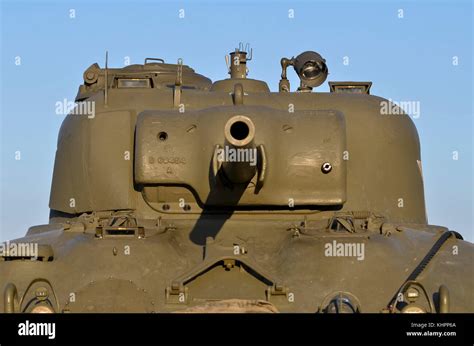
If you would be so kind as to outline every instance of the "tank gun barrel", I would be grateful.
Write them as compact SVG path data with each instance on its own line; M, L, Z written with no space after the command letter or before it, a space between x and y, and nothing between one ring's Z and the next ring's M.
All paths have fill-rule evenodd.
M257 168L257 150L254 142L255 132L255 125L249 117L239 115L233 117L227 121L224 128L225 142L221 152L220 159L222 163L222 168L227 178L232 182L238 184L243 183L247 183L252 179L256 172Z

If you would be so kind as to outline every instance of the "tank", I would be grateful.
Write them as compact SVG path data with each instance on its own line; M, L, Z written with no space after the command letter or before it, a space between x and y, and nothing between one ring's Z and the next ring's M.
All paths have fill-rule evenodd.
M312 91L326 81L329 72L325 59L316 52L305 52L293 58L281 58L281 77L277 92L271 92L265 81L248 78L252 50L241 44L226 57L228 78L213 82L179 60L174 64L148 57L143 63L114 69L93 64L84 73L74 109L65 117L59 133L49 205L49 224L30 227L23 238L2 243L0 266L0 311L42 313L79 312L179 312L436 313L474 312L473 245L449 228L428 224L425 208L419 137L411 118L389 100L370 94L371 82L329 81L330 92ZM301 83L293 88L287 76L293 69Z

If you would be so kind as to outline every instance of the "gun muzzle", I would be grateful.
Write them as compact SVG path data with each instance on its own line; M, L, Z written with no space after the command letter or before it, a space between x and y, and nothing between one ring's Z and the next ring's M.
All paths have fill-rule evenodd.
M226 176L231 182L239 184L244 183L248 183L253 177L257 170L257 150L254 142L255 130L255 126L250 118L241 115L237 115L229 119L226 124L224 129L225 135L225 141L222 156L222 168Z

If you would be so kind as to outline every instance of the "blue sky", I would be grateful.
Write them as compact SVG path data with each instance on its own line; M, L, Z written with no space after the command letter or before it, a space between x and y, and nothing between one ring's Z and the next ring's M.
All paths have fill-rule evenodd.
M198 72L214 80L227 78L224 57L241 42L249 42L254 50L254 58L250 65L250 77L267 81L273 91L277 90L281 56L290 57L306 50L316 50L326 58L330 73L329 80L372 80L372 94L396 100L420 102L421 117L414 120L420 134L427 209L430 223L446 226L462 233L466 239L473 241L473 177L472 24L472 1L258 1L81 1L1 1L1 92L0 241L22 236L30 225L47 223L49 193L58 131L64 116L55 114L55 103L64 99L73 100L85 69L96 61L103 67L105 51L109 51L109 67L123 66L127 56L134 63L142 63L145 57L160 57L172 63L181 58ZM458 152L458 160L453 160L453 151ZM349 65L344 65L344 57L349 57ZM291 72L292 85L298 85ZM294 10L294 18L289 18L290 10ZM19 150L21 160L14 159ZM328 91L326 84L318 89Z

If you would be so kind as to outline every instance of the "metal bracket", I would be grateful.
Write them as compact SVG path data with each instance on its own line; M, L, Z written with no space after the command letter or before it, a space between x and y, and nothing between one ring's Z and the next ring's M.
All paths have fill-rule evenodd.
M172 284L165 289L166 303L169 304L187 304L189 296L188 291L188 287L184 286L183 284L173 280Z
M153 61L161 63L165 63L164 59L158 58L145 58L144 64L147 64L149 60L150 61Z
M5 288L4 293L4 312L7 313L14 313L19 312L20 309L19 304L19 300L16 286L12 283L8 283Z
M221 256L206 260L174 280L172 282L165 290L166 302L170 304L187 304L189 301L189 289L186 285L204 273L209 269L221 262L225 269L229 269L238 264L242 265L250 269L255 274L255 278L262 281L268 285L265 293L266 299L274 301L279 298L285 298L285 301L288 301L288 297L289 289L279 283L255 264L250 262L243 253L242 255L230 256Z
M243 85L240 83L238 83L234 85L234 91L232 95L234 105L243 105L244 98L245 92L244 94Z
M281 301L283 297L285 302L289 301L288 300L288 297L289 291L288 287L283 286L278 284L274 284L273 286L269 286L266 290L266 300L270 302L272 302L276 300L280 300Z
M136 237L139 239L145 238L145 232L144 227L113 227L105 226L107 227L97 226L96 229L95 237L99 239L103 239L105 237Z
M183 61L180 57L178 60L177 69L176 81L175 81L173 97L173 104L174 108L178 108L181 102L182 84L182 73Z

